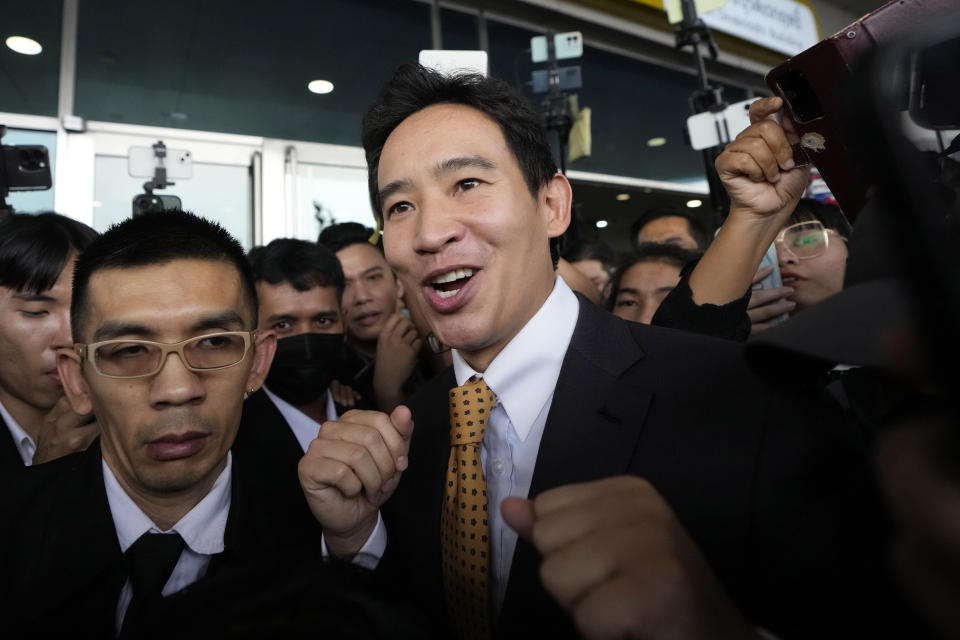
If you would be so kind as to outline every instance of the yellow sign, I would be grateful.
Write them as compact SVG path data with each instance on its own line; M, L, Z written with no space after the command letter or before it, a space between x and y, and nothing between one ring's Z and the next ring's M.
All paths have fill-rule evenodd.
M662 0L663 7L666 11L669 23L676 24L682 21L683 17L681 0ZM726 0L694 0L697 15L700 16L708 12L722 7L726 4Z

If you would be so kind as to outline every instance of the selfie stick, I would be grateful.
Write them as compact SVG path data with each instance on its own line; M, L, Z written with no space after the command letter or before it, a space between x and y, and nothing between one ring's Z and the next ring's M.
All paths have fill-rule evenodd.
M706 70L704 58L700 48L700 44L706 44L712 59L716 60L718 56L717 47L707 26L699 19L693 0L681 0L683 17L676 34L676 48L681 49L691 46L697 65L699 88L690 96L690 105L694 114L706 112L721 113L727 106L722 97L722 87L710 85ZM702 150L702 155L714 213L714 225L719 228L729 211L730 201L715 168L715 160L722 151L722 145Z

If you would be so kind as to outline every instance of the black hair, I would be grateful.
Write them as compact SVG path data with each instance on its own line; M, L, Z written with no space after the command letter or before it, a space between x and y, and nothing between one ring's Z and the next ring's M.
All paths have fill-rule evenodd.
M610 296L607 302L608 310L612 310L624 274L632 267L638 264L652 262L662 262L683 269L688 263L701 257L703 253L688 250L676 245L659 243L642 243L637 253L618 266L611 281Z
M90 245L77 261L74 276L71 310L71 324L75 342L83 342L84 327L89 305L89 281L93 274L100 270L129 268L163 264L182 259L194 259L226 262L232 265L240 275L245 301L251 314L252 328L256 328L257 312L257 298L252 272L241 244L219 224L181 210L166 210L141 214L114 225Z
M368 185L371 204L377 220L382 221L383 214L379 194L378 174L380 155L387 139L397 126L410 116L430 106L440 104L457 104L474 108L493 120L499 127L510 150L516 159L528 188L534 199L557 172L557 167L547 140L543 119L524 97L503 80L472 73L447 75L415 64L405 64L400 66L363 117L362 140L368 166ZM559 237L550 240L551 254L555 264L559 256Z
M345 284L345 280L341 264L331 249L323 245L298 239L282 238L271 241L267 246L253 248L248 256L255 282L263 281L275 285L286 282L298 291L307 291L316 287L336 287L338 298L342 295Z
M323 229L318 236L317 243L326 247L335 253L346 247L356 244L365 244L370 243L370 238L375 234L373 229L356 222L346 222L332 225ZM376 247L382 252L382 238L378 235L378 241L376 245L370 244Z
M598 260L606 271L612 271L616 264L616 257L612 248L606 243L600 240L580 240L572 243L564 249L562 257L570 263L586 260Z
M814 220L821 222L825 228L834 230L845 239L849 239L853 228L842 211L838 206L822 202L815 199L803 198L799 202L787 222L786 226Z
M72 255L82 253L98 235L96 231L82 223L52 212L35 215L25 214L12 214L0 220L0 286L19 292L27 291L38 294L53 287Z
M641 243L639 239L640 230L654 220L666 217L679 217L687 221L690 233L697 245L699 251L704 251L710 242L710 236L707 228L701 220L678 208L672 207L657 207L646 211L631 224L630 234L631 242L635 250L639 250Z

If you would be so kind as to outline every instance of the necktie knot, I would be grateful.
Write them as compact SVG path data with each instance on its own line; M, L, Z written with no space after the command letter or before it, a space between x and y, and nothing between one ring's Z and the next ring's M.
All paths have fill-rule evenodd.
M496 396L481 377L450 390L450 442L452 446L474 444L482 443L490 413L496 401Z

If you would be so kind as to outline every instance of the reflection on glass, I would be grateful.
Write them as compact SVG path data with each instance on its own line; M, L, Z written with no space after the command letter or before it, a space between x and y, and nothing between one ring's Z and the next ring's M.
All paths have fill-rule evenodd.
M193 179L176 181L175 186L154 193L180 196L184 209L211 220L218 222L248 249L252 244L251 182L248 167L193 163ZM132 178L128 174L126 157L97 156L95 160L94 210L93 227L101 233L112 224L122 221L131 215L133 198L143 192L144 178Z

